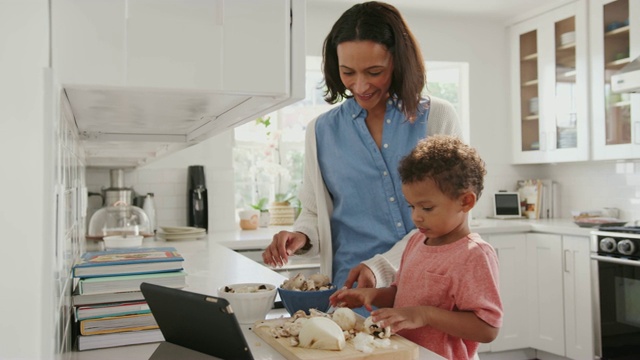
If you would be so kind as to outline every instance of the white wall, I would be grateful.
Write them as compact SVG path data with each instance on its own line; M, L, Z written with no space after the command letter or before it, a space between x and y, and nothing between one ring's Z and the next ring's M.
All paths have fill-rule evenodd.
M0 358L46 359L51 358L54 350L53 326L52 249L52 211L51 164L51 126L44 102L44 70L48 65L48 0L9 0L0 2L0 162L3 171L0 177L3 205L0 209L0 227L2 231L3 255L0 264L0 272L2 276L2 297L0 309Z
M484 194L473 213L474 217L485 217L492 214L491 193L502 189L514 190L517 179L532 178L550 178L560 183L560 214L567 219L573 209L595 209L605 207L619 207L622 211L621 218L628 220L640 219L640 188L631 180L636 172L640 173L640 166L623 166L628 173L618 173L616 162L588 162L572 164L542 165L510 165L510 151L511 131L509 121L509 54L506 24L493 19L487 20L405 11L398 6L418 40L426 61L452 61L469 63L470 89L470 143L477 148L487 164L488 174L486 178ZM193 164L204 165L207 172L210 208L210 226L214 231L235 228L232 190L233 178L231 159L232 133L228 132L178 154L131 172L129 185L139 192L153 191L156 195L159 223L170 225L186 225L186 215L186 168ZM320 56L324 39L334 22L351 4L335 2L325 6L311 0L308 5L306 42L307 55ZM109 186L108 171L89 170L87 182L94 187Z

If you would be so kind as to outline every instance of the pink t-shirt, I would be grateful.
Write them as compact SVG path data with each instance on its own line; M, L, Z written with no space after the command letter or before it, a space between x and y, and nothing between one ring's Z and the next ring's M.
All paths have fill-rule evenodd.
M398 287L393 307L428 305L455 311L471 311L491 326L500 327L502 323L502 305L499 295L498 281L499 277L497 256L493 248L477 234L471 234L453 243L441 246L428 246L424 244L425 236L419 232L410 239L402 256L402 261L393 285ZM477 342L454 337L429 326L401 331L398 334L449 359L472 359L479 345Z

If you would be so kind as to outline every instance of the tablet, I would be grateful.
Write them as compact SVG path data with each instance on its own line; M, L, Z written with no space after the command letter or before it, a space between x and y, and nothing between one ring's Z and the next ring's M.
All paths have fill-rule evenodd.
M140 288L155 319L164 337L167 342L223 359L253 359L252 355L241 328L227 300L217 297L146 283L141 283Z

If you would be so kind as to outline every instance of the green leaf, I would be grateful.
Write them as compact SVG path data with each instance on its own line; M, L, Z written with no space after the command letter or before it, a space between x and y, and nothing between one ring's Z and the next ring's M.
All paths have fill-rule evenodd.
M268 199L265 197L264 197L260 199L259 200L256 204L251 204L250 206L255 209L261 211L265 211L269 209L267 209Z

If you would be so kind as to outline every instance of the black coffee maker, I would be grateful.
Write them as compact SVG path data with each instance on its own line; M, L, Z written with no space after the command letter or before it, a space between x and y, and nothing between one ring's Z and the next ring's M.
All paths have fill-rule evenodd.
M188 215L188 225L193 227L202 228L208 231L208 200L205 177L203 166L195 165L188 168L188 178L187 183L188 191L187 195L188 201L187 207Z

